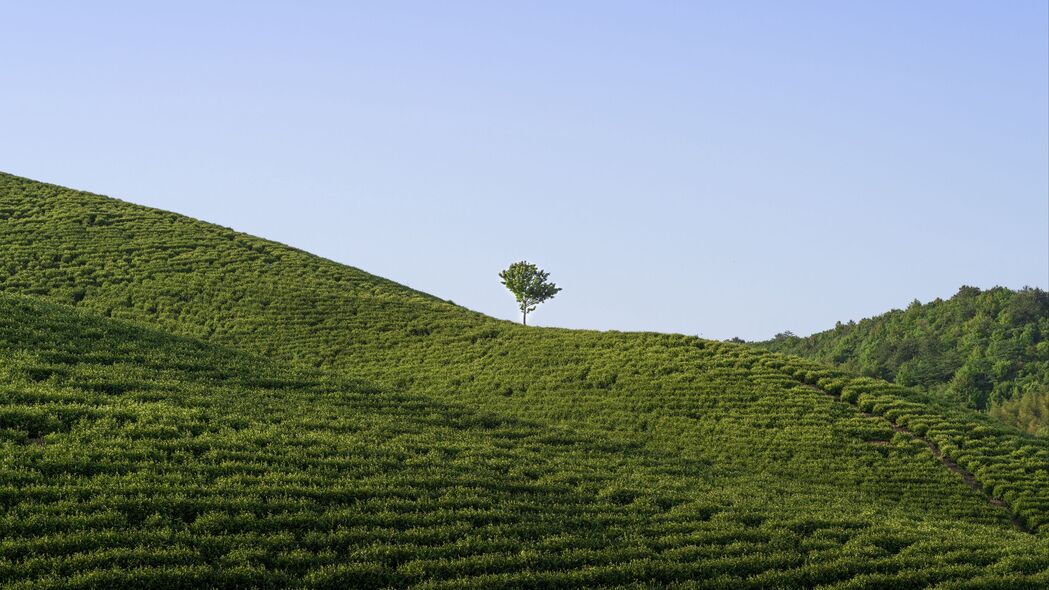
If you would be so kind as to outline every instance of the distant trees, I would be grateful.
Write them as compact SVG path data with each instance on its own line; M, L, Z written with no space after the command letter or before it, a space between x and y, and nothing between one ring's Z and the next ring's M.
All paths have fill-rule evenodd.
M1043 410L1049 396L1049 292L1027 287L1016 291L999 287L985 290L963 285L954 297L922 304L916 300L904 310L897 310L853 324L837 324L835 329L799 339L785 331L763 345L773 350L796 354L835 364L864 375L894 380L901 385L919 387L940 397L980 410L995 408L994 414L1030 432L1049 433L1049 410Z
M962 401L971 407L982 409L987 407L987 403L995 384L991 376L991 363L985 359L970 359L957 370L950 382L950 390Z
M527 314L535 310L537 305L551 299L561 290L553 283L548 281L548 273L525 261L520 261L512 264L506 269L499 273L502 283L515 296L522 314L522 323L527 325Z
M1030 434L1049 436L1049 391L1033 391L1021 396L992 405L989 411L991 415Z

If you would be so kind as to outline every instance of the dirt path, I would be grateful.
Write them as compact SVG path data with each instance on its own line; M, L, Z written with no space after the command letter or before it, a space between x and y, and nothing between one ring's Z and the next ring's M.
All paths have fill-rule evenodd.
M983 495L990 504L1005 511L1016 529L1028 533L1032 532L1013 511L1007 502L989 495L973 474L959 465L951 457L947 455L932 441L915 433L907 428L897 425L887 418L860 410L861 414L867 417L884 420L894 431L905 435L924 444L943 465L953 472L959 475L968 486ZM839 396L811 384L802 384L809 388L842 403L847 403L854 407L858 405L842 401Z

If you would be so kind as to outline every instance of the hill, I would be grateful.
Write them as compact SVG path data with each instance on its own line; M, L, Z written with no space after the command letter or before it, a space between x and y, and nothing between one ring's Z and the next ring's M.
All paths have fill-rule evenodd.
M0 287L0 361L5 376L2 430L4 522L0 578L13 587L172 586L185 578L187 586L415 587L928 587L1044 586L1049 580L1049 445L915 391L749 347L676 335L527 328L491 319L372 275L294 249L162 211L10 176L0 176Z
M902 385L916 387L976 409L989 409L996 415L1033 433L1040 431L1049 434L1049 367L1049 294L1042 290L1027 288L1015 291L999 287L985 291L972 287L963 287L953 298L922 304L916 301L904 310L896 310L855 323L839 324L833 329L802 338L784 335L760 345L771 350L808 357L856 373L894 381Z

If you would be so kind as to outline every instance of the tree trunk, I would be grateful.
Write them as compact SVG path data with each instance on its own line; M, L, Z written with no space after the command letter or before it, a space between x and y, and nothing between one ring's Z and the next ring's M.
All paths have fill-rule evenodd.
M523 325L527 325L527 311L523 311L522 320Z

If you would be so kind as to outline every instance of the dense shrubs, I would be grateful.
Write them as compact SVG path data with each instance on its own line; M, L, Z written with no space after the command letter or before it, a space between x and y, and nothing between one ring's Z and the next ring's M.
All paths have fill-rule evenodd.
M13 415L68 415L71 420L35 439L22 426L4 422L0 475L0 584L13 588L78 587L406 587L439 588L645 586L757 587L844 583L877 571L880 580L967 579L979 573L972 569L941 570L935 565L944 548L987 564L1023 563L1023 580L1037 580L1049 566L1046 541L1003 528L1004 517L918 452L900 445L887 457L864 443L869 436L889 436L887 427L809 390L765 385L784 382L758 360L751 389L732 391L751 374L738 367L739 348L687 346L687 339L660 339L668 350L691 350L710 372L707 390L683 397L668 389L666 402L608 401L620 415L586 423L571 406L579 403L592 413L606 402L566 399L548 412L565 420L512 417L509 407L485 408L409 393L384 392L327 373L276 367L255 357L25 299L0 295L0 371L5 377L3 410ZM624 428L630 406L660 425L655 431ZM97 379L141 384L116 393L77 385ZM26 375L44 356L60 369L41 382ZM781 429L794 433L775 445L762 446L762 438Z
M962 287L954 297L925 304L914 302L904 310L896 310L856 323L840 324L834 329L801 338L785 334L761 345L771 350L799 355L837 366L854 373L892 380L901 385L916 387L968 407L993 410L992 414L1008 423L1019 426L1032 434L1049 425L1049 413L1041 411L1049 388L1049 294L1039 289L1027 288L1016 291L998 287L985 291L972 287Z
M1006 423L1014 425L1026 432L1044 437L1049 437L1049 387L1045 391L1028 393L1017 398L1003 401L992 406L989 411L990 415L1001 420Z

